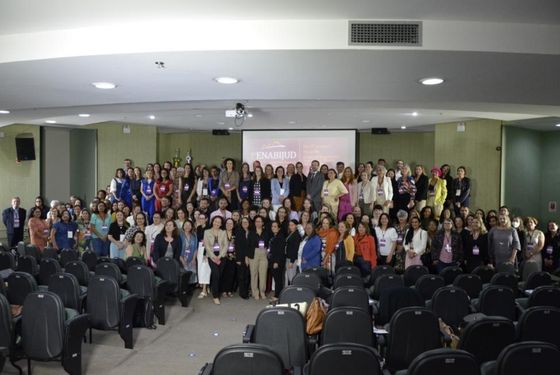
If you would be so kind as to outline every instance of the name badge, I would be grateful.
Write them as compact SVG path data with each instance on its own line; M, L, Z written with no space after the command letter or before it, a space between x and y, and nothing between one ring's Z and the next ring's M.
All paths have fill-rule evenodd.
M460 196L461 194L461 189L456 189L456 196Z
M280 195L284 195L285 189L281 188L280 191Z
M217 195L217 191L218 190L214 189L211 191L211 195L215 197Z
M435 196L435 192L432 190L428 192L428 196L432 197Z
M160 192L165 192L166 191L166 187L164 186L160 186L160 189L159 187Z
M220 251L220 247L218 243L216 243L213 245L213 249L214 253L218 252Z
M377 195L379 196L383 196L384 194L384 190L380 188L378 188L377 191Z
M475 255L479 255L480 253L479 247L475 245L476 246L473 246L472 254Z
M19 218L14 218L14 226L15 228L19 228L20 224L20 222Z
M233 253L234 251L234 245L230 243L228 246L227 252L229 253Z
M208 195L208 190L207 188L203 188L202 191L202 195L204 195L204 196Z
M69 239L73 239L73 232L71 231L67 231L67 238Z
M148 188L147 190L146 188L146 193L147 195L151 195L152 193L152 189Z
M48 235L49 233L49 229L44 229L43 231L44 235Z
M249 192L248 191L248 187L247 186L243 186L242 188L242 192L245 193Z
M102 231L107 231L108 230L108 226L107 225L103 225L102 227Z
M381 247L385 247L386 245L386 239L381 239L380 238L379 243Z
M265 242L263 240L259 240L258 245L259 248L264 248L265 246Z
M532 251L534 248L534 244L530 243L527 245L527 249L530 251Z
M445 247L446 252L450 253L451 251L451 246L448 244L446 244Z
M125 235L124 234L120 234L119 241L122 242L125 240Z
M255 189L254 191L254 195L260 197L261 193L262 192L258 189Z
M185 184L184 189L184 191L188 191L190 187L189 184Z
M553 252L553 247L551 246L547 246L546 251L547 254L552 254Z
M231 187L232 186L228 183L225 183L224 185L225 189L230 189Z
M324 189L323 192L323 194L324 196L328 196L329 194L328 189Z
M364 196L363 191L361 191L359 196L359 200L364 200Z
M398 244L399 243L402 243L403 241L403 236L401 235L399 235L397 239Z
M201 248L202 250L203 246L204 248L203 241L199 241L198 245L200 249Z
M87 238L91 237L91 231L87 229L84 231L84 236Z

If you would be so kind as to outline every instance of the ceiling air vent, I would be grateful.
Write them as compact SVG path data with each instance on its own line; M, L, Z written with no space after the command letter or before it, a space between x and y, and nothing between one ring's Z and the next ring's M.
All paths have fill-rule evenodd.
M422 42L422 22L392 21L349 21L349 45L376 46L421 46Z

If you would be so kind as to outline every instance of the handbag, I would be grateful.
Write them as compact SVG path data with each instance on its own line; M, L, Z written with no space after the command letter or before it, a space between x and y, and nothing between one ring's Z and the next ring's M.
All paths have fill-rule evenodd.
M306 333L309 335L313 335L317 334L322 331L322 330L326 315L326 307L321 299L316 296L311 303L307 311L306 318Z

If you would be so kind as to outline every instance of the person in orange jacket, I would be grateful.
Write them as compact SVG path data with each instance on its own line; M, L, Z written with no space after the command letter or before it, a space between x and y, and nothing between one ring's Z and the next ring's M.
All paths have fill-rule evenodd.
M370 274L372 269L377 266L377 251L374 237L370 234L368 226L361 221L358 226L356 235L354 237L355 248L354 259L354 263L360 270L363 277Z

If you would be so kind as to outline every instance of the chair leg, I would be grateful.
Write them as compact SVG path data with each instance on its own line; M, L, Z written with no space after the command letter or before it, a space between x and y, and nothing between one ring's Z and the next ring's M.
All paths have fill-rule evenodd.
M31 359L29 358L27 358L27 368L28 372L27 370L28 375L32 375L31 364Z
M158 295L158 297L154 302L154 312L156 316L158 319L158 323L161 325L165 325L165 302L164 304L165 298L166 297Z
M23 371L21 367L17 365L16 364L13 358L11 356L10 358L10 363L14 368L18 370L19 375L23 375Z
M89 331L89 341L91 345L92 342L92 329L90 326Z

